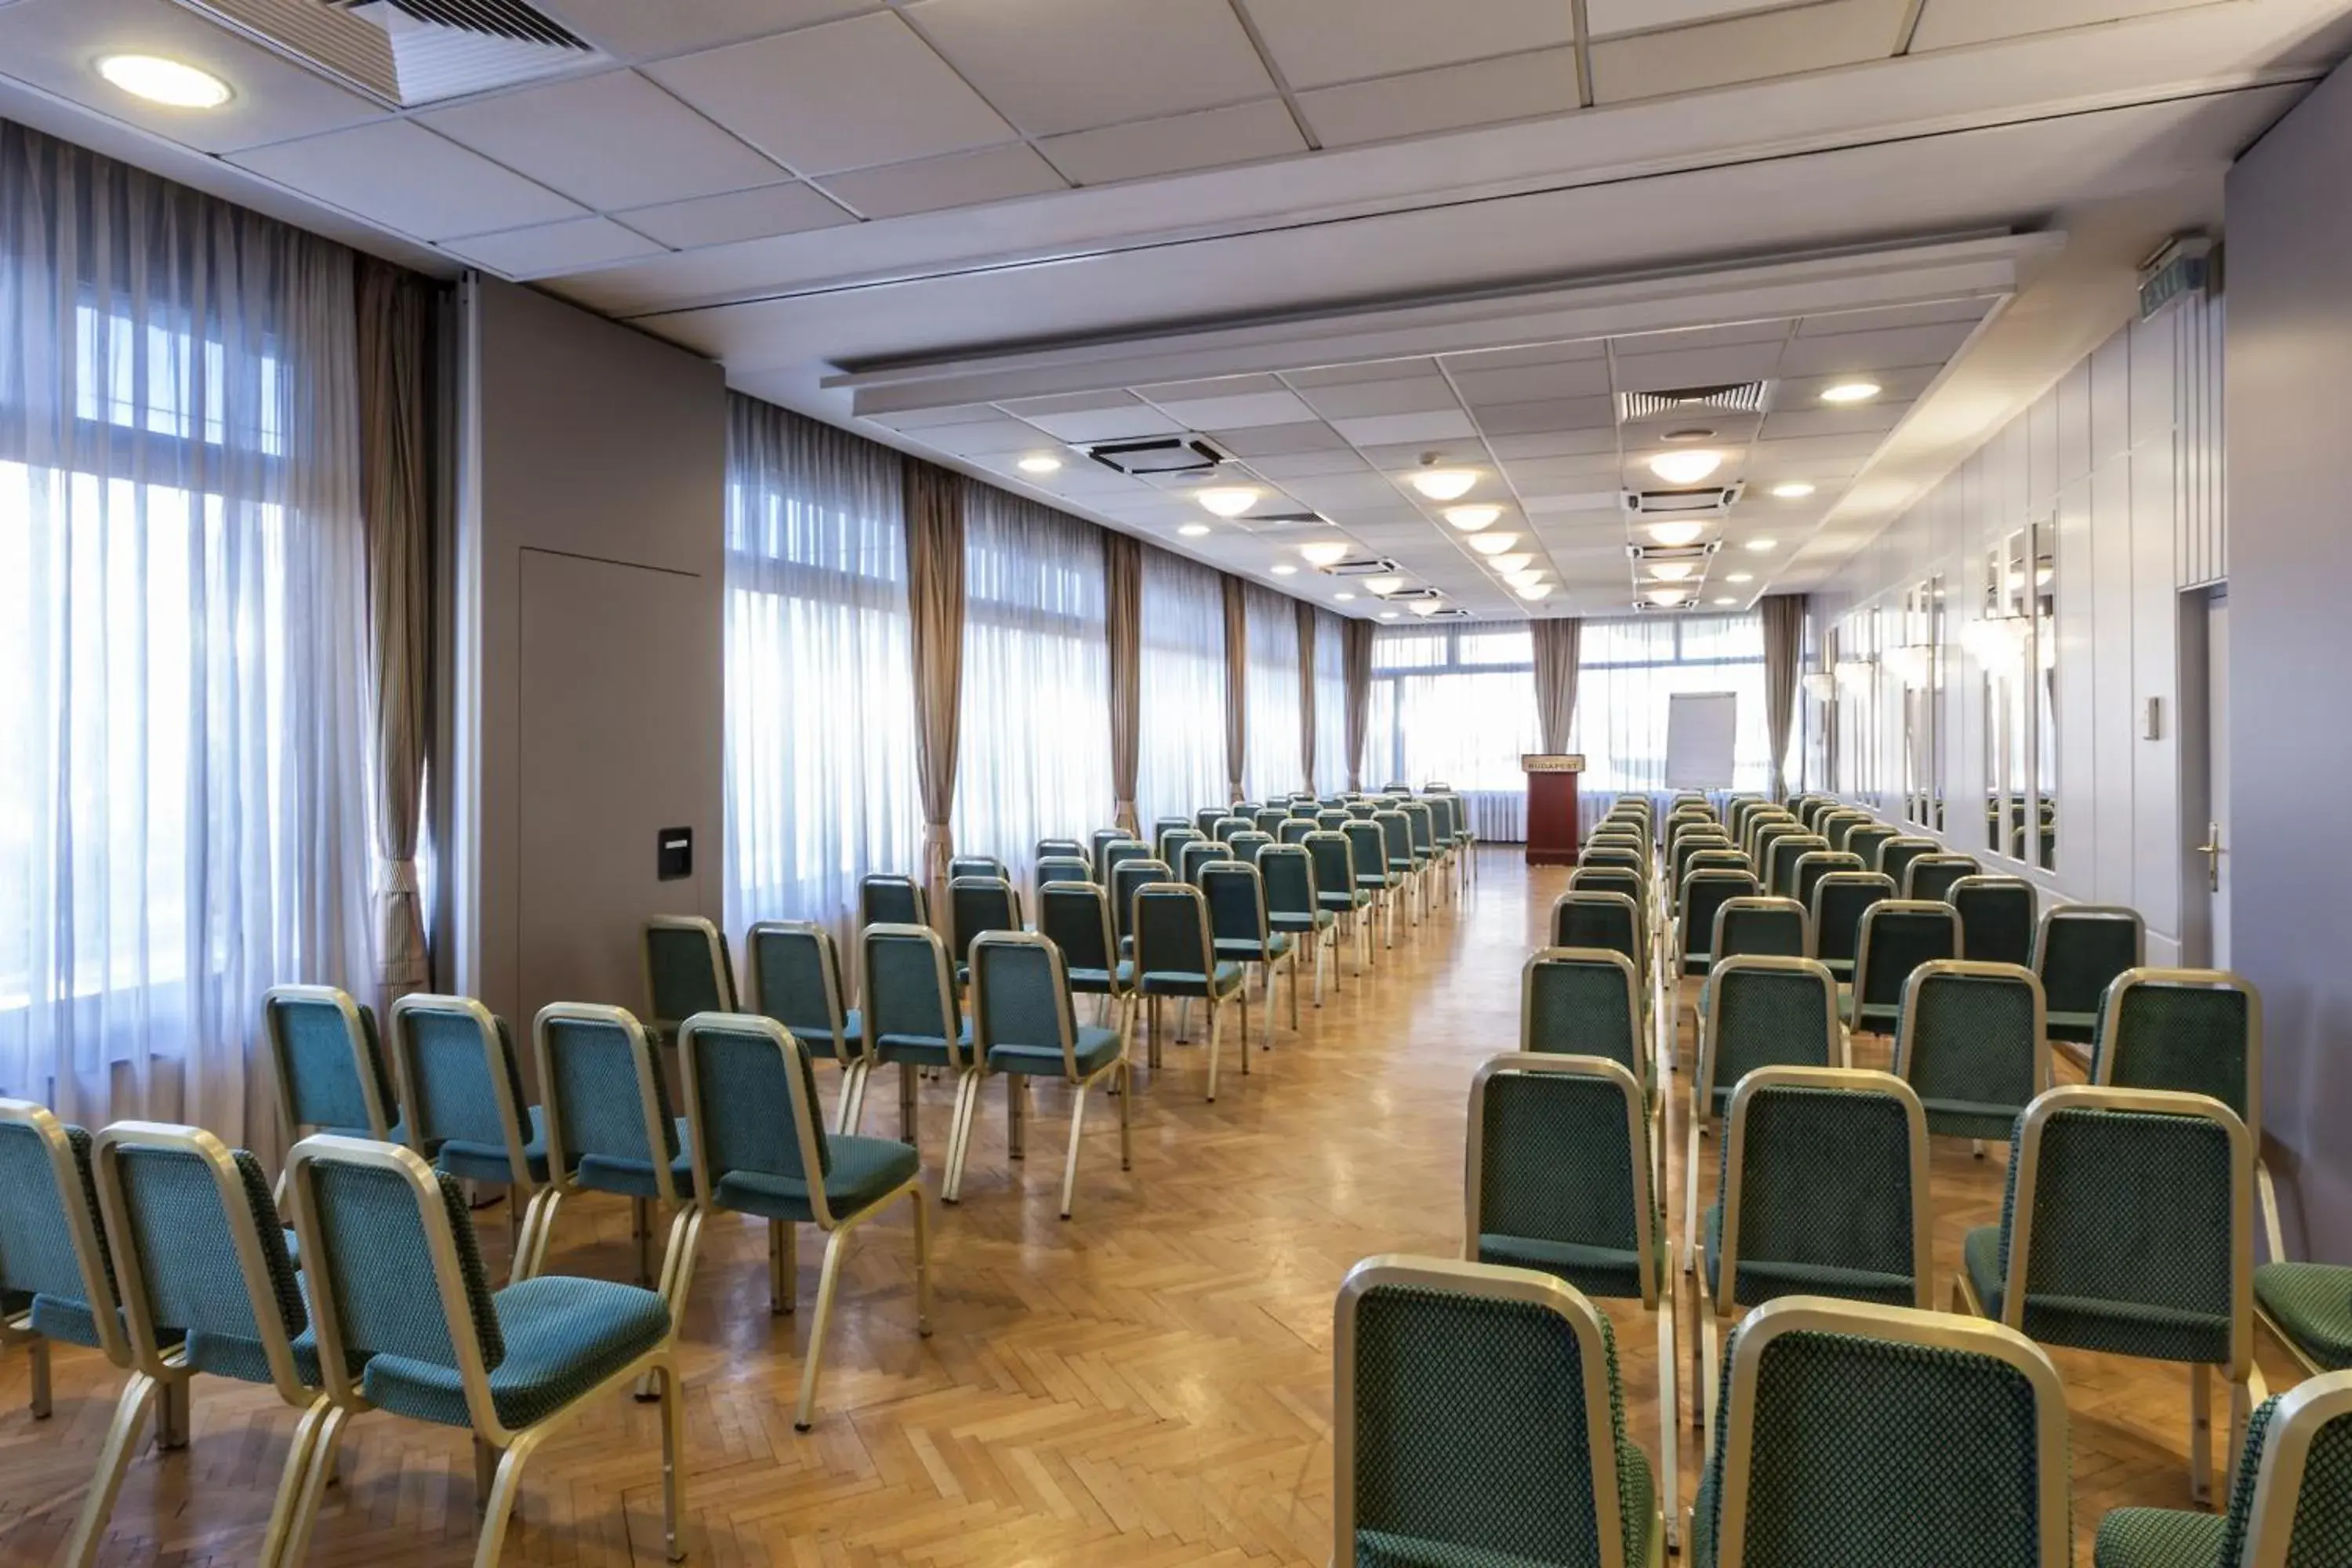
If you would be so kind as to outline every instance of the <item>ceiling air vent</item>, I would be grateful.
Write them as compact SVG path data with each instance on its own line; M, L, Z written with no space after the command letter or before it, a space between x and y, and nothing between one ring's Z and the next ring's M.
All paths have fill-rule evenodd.
M1680 489L1627 490L1621 492L1622 508L1628 515L1651 520L1667 518L1725 517L1744 492L1744 481L1727 485Z
M177 0L178 4L325 73L391 106L408 107L500 88L609 62L609 57L547 15L519 0Z
M1210 471L1229 459L1223 453L1197 434L1095 444L1086 449L1091 458L1120 473L1132 476Z
M1352 557L1321 566L1317 569L1328 575L1346 578L1381 576L1400 574L1401 568L1394 560L1383 557Z
M1426 620L1454 620L1473 618L1473 612L1457 606L1448 606L1440 608L1421 618Z
M1441 599L1443 595L1437 590L1426 587L1418 587L1400 590L1381 596L1384 603L1410 605L1416 602L1432 601Z
M1696 600L1695 596L1669 605L1658 604L1646 599L1636 599L1631 604L1634 611L1643 614L1679 613L1691 611L1696 607Z
M1723 542L1718 538L1697 544L1672 546L1650 543L1628 542L1626 552L1629 557L1638 562L1651 563L1681 561L1702 562L1719 552Z
M1318 513L1307 510L1260 513L1244 513L1234 521L1255 527L1283 527L1307 524L1328 525L1328 521Z
M1618 410L1621 423L1696 414L1761 414L1765 405L1768 387L1765 382L1745 383L1618 394Z

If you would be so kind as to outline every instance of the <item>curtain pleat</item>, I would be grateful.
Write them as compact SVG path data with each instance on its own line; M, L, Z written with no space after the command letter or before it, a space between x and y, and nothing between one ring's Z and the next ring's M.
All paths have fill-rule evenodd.
M1776 800L1787 796L1785 764L1790 739L1808 604L1806 595L1776 595L1763 596L1758 606L1762 619L1765 664L1765 704L1771 795Z
M1329 795L1346 786L1347 731L1346 617L1318 606L1313 615L1313 697L1308 721L1316 731L1309 788L1319 795Z
M1225 736L1226 784L1229 801L1243 801L1246 763L1247 649L1248 644L1244 586L1241 579L1228 574L1223 576L1223 611L1225 637Z
M1299 713L1300 788L1312 793L1317 785L1317 735L1318 609L1303 600L1295 602L1299 668Z
M1345 637L1347 764L1347 788L1357 793L1364 788L1363 773L1370 717L1374 623L1350 617L1346 626Z
M1142 543L1132 536L1108 531L1103 536L1109 672L1109 722L1115 825L1132 835L1139 833L1137 796L1141 725L1141 636L1143 578Z
M917 711L917 773L924 817L922 875L930 890L935 915L944 912L949 866L953 855L952 815L959 752L965 602L964 480L957 473L909 458L904 468L911 654Z
M1222 736L1227 683L1223 575L1212 568L1157 548L1145 547L1142 557L1140 709L1142 720L1139 742L1138 813L1147 826L1160 816L1190 818L1199 808L1228 798Z
M1541 746L1547 753L1563 753L1570 748L1578 689L1581 621L1576 617L1541 618L1532 622L1535 679Z

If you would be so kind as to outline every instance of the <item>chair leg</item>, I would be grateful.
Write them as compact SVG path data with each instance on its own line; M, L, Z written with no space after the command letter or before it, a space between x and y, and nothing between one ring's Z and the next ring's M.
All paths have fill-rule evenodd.
M1208 1047L1207 1100L1213 1102L1216 1097L1221 1037L1220 1011L1213 1002L1209 1008L1210 1026ZM1247 1064L1246 1041L1244 1037L1244 1067Z
M1177 1023L1174 1040L1180 1045L1189 1043L1190 997L1180 997L1177 1002Z
M917 1067L911 1061L902 1061L898 1067L899 1111L901 1130L900 1142L919 1150L919 1080Z
M2263 1239L2268 1250L2269 1260L2274 1262L2286 1261L2279 1208L2273 1180L2265 1164L2257 1157L2255 1167L2258 1203Z
M797 1258L796 1226L790 1221L771 1219L767 1223L769 1237L769 1270L772 1316L788 1315L793 1311L796 1304Z
M475 1510L478 1525L487 1507L495 1480L500 1452L478 1433L472 1438L476 1490Z
M849 1135L856 1134L862 1123L865 1100L872 1064L861 1058L851 1063L845 1068L843 1090L838 1116L838 1132Z
M975 1116L981 1080L980 1069L967 1067L961 1074L957 1087L941 1197L942 1203L954 1204L960 1200L961 1185L971 1124Z
M1723 1393L1719 1387L1722 1321L1711 1300L1703 1301L1699 1311L1700 1331L1697 1337L1701 1360L1693 1389L1695 1426L1701 1436L1701 1464L1711 1462L1715 1414Z
M1025 1160L1025 1129L1024 1112L1027 1079L1024 1074L1007 1073L1004 1078L1009 1160L1019 1161Z
M2266 1394L2259 1370L2250 1366L2248 1378L2243 1381L2231 1380L2230 1390L2230 1423L2227 1447L2224 1451L2224 1474L2233 1478L2243 1456L2243 1447L2252 1410Z
M1679 1551L1680 1526L1678 1455L1679 1401L1676 1385L1677 1354L1677 1305L1675 1270L1663 1269L1657 1309L1659 1394L1660 1399L1659 1455L1667 1550Z
M1686 1164L1685 1184L1684 1243L1682 1266L1685 1274L1695 1273L1696 1254L1696 1230L1698 1211L1697 1188L1700 1166L1699 1142L1703 1121L1695 1109L1691 1123L1686 1130Z
M848 1230L843 1227L829 1234L821 1270L814 1320L794 1419L795 1429L804 1433L811 1428L824 1344L837 1279L840 1260Z
M501 1561L504 1539L519 1496L521 1472L550 1426L543 1424L522 1432L500 1458L485 1509L473 1568L494 1568Z
M661 1416L663 1435L662 1456L662 1481L666 1561L674 1563L684 1562L686 1553L678 1533L684 1512L684 1416L681 1381L675 1361L665 1356L660 1370Z
M632 1198L631 1203L633 1240L635 1254L635 1283L641 1288L649 1288L653 1283L649 1250L650 1217L650 1201L644 1198Z
M2190 1416L2189 1466L2191 1501L2202 1506L2211 1503L2211 1433L2210 1378L2208 1366L2202 1363L2190 1365Z
M50 1347L46 1337L36 1335L26 1340L29 1387L28 1408L31 1417L36 1420L47 1420L52 1415L53 1407Z
M1130 1107L1133 1100L1131 1060L1122 1059L1118 1068L1118 1096L1121 1172L1131 1172L1132 1166Z
M1082 1124L1087 1089L1087 1084L1081 1081L1073 1088L1071 1117L1060 1213L1064 1220L1071 1219L1078 1162Z
M1289 983L1291 1026L1295 1035L1300 1029L1300 980L1298 971L1297 950L1295 944L1286 963ZM1321 974L1319 945L1316 950L1317 1005L1320 1006Z
M540 1189L525 1212L523 1236L518 1242L512 1274L517 1280L534 1277L541 1272L551 1235L552 1225L562 1196L561 1192L551 1186Z
M89 1568L96 1560L98 1548L158 1386L155 1379L134 1370L124 1384L101 1447L97 1468L59 1561L68 1568Z
M160 1452L172 1452L186 1449L190 1441L192 1378L162 1382L155 1399L156 1447Z
M305 1412L289 1448L278 1492L258 1561L268 1568L280 1563L291 1568L306 1560L316 1517L325 1489L333 1482L337 1468L340 1438L352 1413L331 1404L322 1396Z

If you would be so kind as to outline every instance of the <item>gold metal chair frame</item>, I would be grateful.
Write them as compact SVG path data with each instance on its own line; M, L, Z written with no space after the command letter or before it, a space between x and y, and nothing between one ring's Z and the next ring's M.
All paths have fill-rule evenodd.
M2045 1092L2054 1084L2054 1058L2046 1026L2046 1003L2038 976L2023 966L1958 958L1930 961L1916 967L1906 980L1892 1059L1895 1074L1909 1083L1916 1047L1920 991L1936 979L2028 985L2032 1001L2034 1095ZM1973 1140L1972 1153L1980 1160L1985 1152L1983 1140Z
M647 918L643 923L646 933L656 930L694 931L704 935L717 994L732 1006L738 1003L739 990L727 957L723 935L716 923L702 916L657 915ZM640 954L647 1013L642 1026L646 1034L657 1039L671 1039L683 1019L660 1016L656 1006L650 945L640 940Z
M1260 955L1244 960L1244 988L1247 983L1249 966L1255 966L1260 974L1262 1010L1262 1049L1270 1049L1274 1039L1277 973L1286 969L1290 978L1291 1026L1294 1033L1299 1028L1299 1001L1297 960L1299 945L1296 941L1280 955L1271 952L1272 932L1261 871L1253 861L1215 862L1213 868L1204 868L1201 887L1205 900L1209 878L1245 877L1255 884L1258 918ZM1242 1040L1246 1045L1246 1027Z
M1941 868L1958 864L1976 868L1979 865L1973 857L1956 853L1938 852L1919 857L1906 867L1900 892L1905 899L1918 897L1915 886L1919 869L1926 865Z
M281 1143L289 1148L303 1135L305 1125L295 1122L292 1098L292 1078L278 1004L284 1002L323 1004L334 1006L342 1017L373 1137L389 1142L394 1110L383 1103L375 1065L367 1059L365 1034L356 1001L348 994L333 986L289 984L272 986L263 994L262 1020L272 1068ZM273 1192L282 1209L285 1197L285 1177L282 1171Z
M1149 883L1136 889L1138 914L1135 920L1137 981L1139 993L1148 965L1141 936L1140 905L1146 895L1171 898L1182 894L1191 900L1198 923L1207 995L1203 1004L1209 1025L1206 1100L1212 1103L1216 1098L1222 1042L1222 1008L1228 1002L1238 1005L1242 1066L1244 1076L1250 1072L1250 1054L1246 1048L1249 1026L1246 977L1229 998L1220 999L1214 994L1214 974L1218 963L1204 894L1187 882ZM1160 1007L1166 998L1144 993L1149 1065L1156 1070L1160 1064Z
M1052 940L1034 932L989 932L975 940L972 967L974 1055L958 1084L962 1133L955 1142L946 1176L947 1189L960 1194L972 1113L992 1045L987 1027L986 989L978 953L984 947L1012 947L1043 950L1047 956L1057 1010L1057 1027L1066 1079L1072 1092L1071 1123L1061 1197L1060 1217L1067 1221L1072 1215L1084 1114L1088 1089L1108 1078L1118 1106L1122 1172L1132 1170L1130 1110L1133 1099L1130 1055L1133 1009L1129 1005L1118 1029L1119 1048L1113 1060L1087 1074L1080 1074L1075 1052L1076 1026L1064 955ZM1009 1158L1024 1160L1028 1085L1033 1075L1006 1073Z
M1938 920L1948 926L1952 953L1956 959L1965 952L1965 928L1958 910L1940 900L1909 900L1890 897L1873 903L1865 910L1858 924L1853 981L1845 989L1853 994L1853 1032L1883 1035L1894 1032L1865 1026L1862 1016L1864 992L1876 925L1883 915ZM1901 997L1897 997L1897 1032L1901 1025ZM1864 875L1884 877L1884 873L1871 872Z
M2126 971L2146 967L2145 921L2137 910L2126 906L2072 903L2044 903L2036 919L2028 963L2038 977L2043 976L2050 932L2053 922L2097 920L2127 921L2133 931L2133 959ZM2004 878L1998 879L2004 884L2024 882L2024 879ZM2071 1015L2057 1016L2071 1020Z
M1532 953L1522 965L1521 1002L1517 1055L1547 1059L1597 1059L1581 1053L1538 1052L1533 1042L1533 993L1535 977L1540 968L1554 965L1598 965L1618 969L1625 984L1632 1038L1627 1041L1628 1061L1639 1061L1644 1049L1650 1053L1659 1091L1649 1095L1650 1148L1653 1168L1649 1180L1654 1190L1663 1190L1663 1116L1666 1064L1656 1059L1658 1033L1650 1024L1651 997L1644 992L1637 968L1624 954L1610 949L1544 947ZM1495 1062L1514 1059L1496 1057Z
M905 875L887 873L870 873L861 877L859 883L857 924L861 931L872 925L895 923L877 921L873 919L868 896L870 886L877 884L903 887L910 892L922 922L928 922L929 916L929 890L919 879Z
M2326 1426L2352 1414L2352 1371L2316 1375L2284 1394L2273 1413L2263 1454L2255 1472L2244 1554L2244 1568L2287 1568L2297 1505L2313 1444Z
M1307 933L1293 932L1294 939L1302 937L1313 948L1313 1005L1323 1006L1327 950L1329 955L1330 985L1334 995L1341 991L1339 945L1341 911L1322 909L1319 883L1315 874L1312 853L1302 841L1268 847L1286 862L1294 851L1303 859L1313 914L1330 913L1335 917L1328 928L1314 923ZM1295 952L1298 942L1294 941L1292 1029L1299 1029ZM1264 880L1263 852L1257 870Z
M943 938L930 926L885 922L866 926L861 933L861 960L866 973L871 974L870 949L876 937L923 942L930 950L946 1031L944 1037L949 1071L961 1079L968 1067L957 993ZM901 1141L919 1148L919 1064L904 1060L898 1063ZM960 1089L951 1121L948 1155L951 1161L965 1117ZM867 1032L873 1047L879 1053L879 1033L868 1020ZM950 1204L957 1200L954 1193L943 1190L940 1202ZM1116 944L1110 949L1116 973Z
M876 1061L872 1041L862 1037L854 1055L846 1042L846 999L843 993L838 949L829 930L817 921L777 920L754 922L746 932L745 963L752 992L751 1011L773 1017L758 957L761 938L770 934L814 939L819 950L819 962L833 1057L843 1070L843 1083L836 1110L836 1131L854 1135L861 1123L868 1079Z
M403 1105L411 1108L404 1127L405 1145L431 1163L421 1126L415 1043L407 1024L417 1014L465 1019L476 1031L484 1053L485 1067L506 1150L509 1173L508 1209L510 1226L510 1282L523 1279L527 1253L525 1218L536 1193L527 1155L526 1108L515 1102L496 1018L479 1000L463 995L414 993L394 999L390 1006L383 1041Z

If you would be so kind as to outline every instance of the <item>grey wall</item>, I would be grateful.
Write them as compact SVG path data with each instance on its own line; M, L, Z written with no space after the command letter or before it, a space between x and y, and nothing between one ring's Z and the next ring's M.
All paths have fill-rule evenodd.
M2352 1035L2352 845L2341 806L2352 772L2352 708L2345 680L2352 664L2352 617L2345 598L2352 575L2352 531L2345 518L2352 475L2346 412L2352 407L2352 75L2340 68L2239 162L2225 190L2230 330L2225 352L2232 662L2229 689L2236 878L2231 910L2237 966L2262 988L2266 1010L2265 1121L2296 1255L2352 1263L2352 1076L2343 1042Z
M722 372L714 364L529 290L482 279L467 291L452 648L450 844L455 985L510 1019L521 1039L537 1007L555 998L645 1006L637 936L644 917L656 912L721 914L723 805L722 571L726 412ZM694 829L696 877L666 883L656 879L656 831L677 826Z

